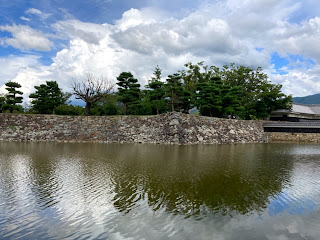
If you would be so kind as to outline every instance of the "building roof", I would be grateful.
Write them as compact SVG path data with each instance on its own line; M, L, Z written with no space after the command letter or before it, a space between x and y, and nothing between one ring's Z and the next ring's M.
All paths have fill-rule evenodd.
M272 113L284 113L282 112L289 113L294 113L318 115L320 115L320 104L305 105L301 104L297 104L293 103L292 105L292 109L291 110L281 109L275 111Z
M312 105L309 105L310 109L315 113L313 114L317 114L320 115L320 104L316 104Z
M315 114L310 107L311 106L306 105L294 104L292 104L292 108L291 112L300 113L311 114Z

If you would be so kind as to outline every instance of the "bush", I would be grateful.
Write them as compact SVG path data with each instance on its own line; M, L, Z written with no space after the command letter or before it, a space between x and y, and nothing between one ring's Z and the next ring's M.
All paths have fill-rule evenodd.
M80 106L66 105L61 105L57 107L56 106L55 113L58 115L69 115L73 116L84 115L84 108Z

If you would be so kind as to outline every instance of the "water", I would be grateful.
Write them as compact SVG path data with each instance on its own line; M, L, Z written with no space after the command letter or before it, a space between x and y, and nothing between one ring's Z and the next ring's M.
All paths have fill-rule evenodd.
M0 142L0 239L218 239L320 239L320 149L318 145L277 144L178 146L135 144L75 144L41 143L12 143Z

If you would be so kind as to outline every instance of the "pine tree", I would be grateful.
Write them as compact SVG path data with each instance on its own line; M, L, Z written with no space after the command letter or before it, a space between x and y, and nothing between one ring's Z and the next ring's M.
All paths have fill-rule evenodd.
M154 75L149 82L150 83L144 87L148 88L152 90L147 91L151 105L157 115L165 110L165 105L166 103L164 98L165 92L164 88L164 84L165 83L161 82L161 70L158 65L155 69L154 74Z
M55 114L55 108L65 103L67 99L64 98L64 94L63 93L59 87L56 81L47 81L46 84L42 84L39 86L35 86L36 92L29 95L29 98L35 99L31 101L32 105L32 109L41 114L46 114L50 113Z
M5 104L3 105L3 109L5 110L9 110L11 114L15 110L21 112L22 110L22 106L16 104L22 103L22 101L23 97L18 95L22 95L24 93L21 91L17 90L17 88L21 88L21 86L19 83L10 81L10 82L5 83L6 87L5 89L9 92L8 93L5 98Z
M242 96L241 98L242 88L238 86L231 87L233 86L228 85L224 85L223 87L222 94L222 112L223 117L229 117L233 118L236 116L241 116L244 110L244 108L241 104Z
M174 110L180 111L182 102L183 91L184 91L181 80L182 78L182 76L180 74L176 73L172 75L169 75L167 79L165 80L167 81L165 85L165 97L169 98L169 102L171 106L171 111L176 111Z
M132 74L129 72L122 72L117 79L118 80L117 85L119 86L118 90L119 100L120 101L125 104L125 114L129 113L134 114L136 109L140 103L141 102L140 95L140 84L137 84L138 80L134 78Z
M195 104L196 106L199 110L201 115L213 117L218 117L221 115L222 107L221 88L220 90L221 80L220 78L212 78L207 82L198 82L197 85L197 90Z

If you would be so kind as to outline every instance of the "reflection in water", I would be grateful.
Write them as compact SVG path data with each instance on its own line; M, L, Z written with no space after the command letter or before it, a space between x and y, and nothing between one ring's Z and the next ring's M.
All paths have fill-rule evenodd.
M121 239L130 238L137 239L146 238L161 239L165 238L182 239L272 239L283 236L299 239L320 239L319 207L320 195L320 150L314 145L266 144L186 146L119 144L69 144L47 143L0 143L0 238L11 238L58 239L64 238Z
M138 204L140 199L147 198L150 206L153 210L164 208L169 212L183 214L189 216L212 212L224 214L246 214L252 211L260 212L267 206L269 197L278 194L289 180L292 163L286 159L282 159L276 163L269 160L274 157L263 145L257 146L234 145L232 146L179 146L171 147L163 146L162 154L154 155L156 147L140 148L135 151L136 146L127 146L131 151L130 160L126 159L123 163L119 164L114 176L116 197L115 205L120 211L128 212ZM119 157L113 156L119 161Z

